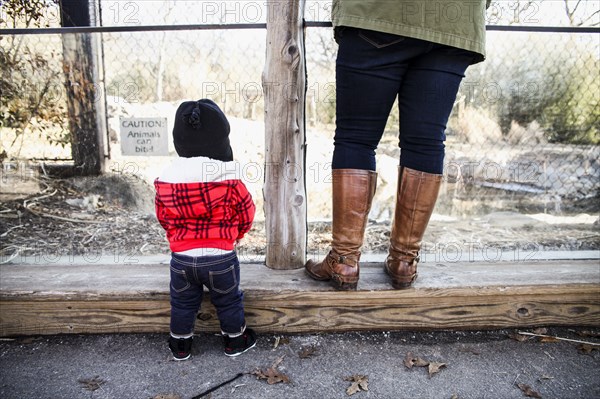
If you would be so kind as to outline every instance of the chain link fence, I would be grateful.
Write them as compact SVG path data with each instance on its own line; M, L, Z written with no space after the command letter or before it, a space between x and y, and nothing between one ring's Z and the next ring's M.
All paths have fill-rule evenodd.
M489 31L487 60L468 69L447 129L447 153L444 184L436 212L454 216L479 215L500 210L527 213L599 212L600 208L600 82L600 44L597 33L504 31ZM151 179L169 158L128 158L120 155L118 124L121 117L166 117L171 122L179 101L207 97L218 103L232 121L232 142L239 161L262 165L264 149L263 99L261 78L266 48L264 29L221 29L160 30L90 33L101 37L104 82L96 82L98 101L106 101L108 125L107 140L111 166L135 163L135 171ZM3 163L7 165L22 160L63 160L71 158L66 112L65 80L61 60L61 34L38 35L1 35L0 45L2 69L1 138ZM335 45L331 28L314 26L306 28L307 90L307 163L305 171L309 196L309 220L330 219L330 164L335 118ZM253 2L222 3L182 1L158 2L102 1L100 13L103 26L123 26L230 23L265 23L264 8ZM380 180L371 218L388 221L392 214L398 156L398 113L395 106L377 155ZM60 27L56 6L51 5L44 16L28 27ZM325 3L308 3L307 19L328 20ZM262 200L260 176L253 176L255 198ZM3 13L2 28L13 28L10 15Z

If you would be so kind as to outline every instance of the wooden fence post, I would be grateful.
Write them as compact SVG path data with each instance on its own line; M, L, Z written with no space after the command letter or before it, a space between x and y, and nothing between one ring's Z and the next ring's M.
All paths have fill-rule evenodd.
M306 145L304 113L305 107L306 81L305 71L303 19L305 0L267 0L267 44L265 68L262 76L265 106L265 178L264 189L267 248L266 253L266 266L275 269L293 269L302 267L306 259L306 248L307 232L306 209L305 156Z
M99 50L98 39L89 33L66 33L62 35L63 55L63 67L65 72L69 125L71 136L71 145L76 175L96 175L102 173L104 169L104 149L106 126L105 105L100 83ZM60 0L62 27L71 27L92 26L95 18L94 0Z

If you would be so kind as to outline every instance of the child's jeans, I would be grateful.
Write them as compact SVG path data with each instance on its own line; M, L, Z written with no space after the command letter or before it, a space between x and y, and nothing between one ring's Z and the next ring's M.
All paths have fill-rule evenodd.
M216 308L222 332L231 335L241 334L245 327L245 322L243 304L243 293L239 290L240 272L239 262L235 251L229 254L197 257L192 257L173 253L171 258L170 271L171 321L170 325L171 333L184 336L193 333L195 320L203 298L204 286L208 288L210 292L211 301Z

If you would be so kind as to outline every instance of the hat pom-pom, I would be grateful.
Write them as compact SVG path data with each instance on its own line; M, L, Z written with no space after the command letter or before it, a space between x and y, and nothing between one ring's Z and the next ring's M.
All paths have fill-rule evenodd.
M200 116L200 109L198 108L194 108L188 119L188 122L193 128L198 129L202 127Z

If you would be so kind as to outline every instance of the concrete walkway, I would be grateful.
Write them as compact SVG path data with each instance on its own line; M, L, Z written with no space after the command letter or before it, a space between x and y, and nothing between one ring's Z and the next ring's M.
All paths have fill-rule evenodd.
M355 375L368 375L368 391L357 392L352 398L415 398L506 399L527 397L517 384L527 385L543 398L591 399L600 397L600 349L583 354L578 348L578 343L563 341L544 344L534 337L522 343L507 336L516 330L452 332L391 332L312 335L260 335L257 347L236 358L228 358L222 352L220 337L202 333L195 340L192 359L182 362L172 362L164 334L67 335L5 339L0 340L0 399L109 398L146 399L150 398L189 399L241 373L250 373L257 369L265 370L283 356L277 370L289 377L290 382L271 385L248 374L216 390L209 398L299 398L348 398L346 390L352 383L343 379ZM600 343L599 329L591 329L592 337L583 329L549 328L547 334L572 339ZM404 359L408 352L427 361L446 363L445 367L430 378L426 367L405 368ZM303 350L307 353L315 351L311 357L303 358L299 355Z

